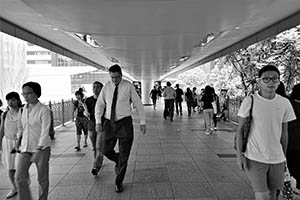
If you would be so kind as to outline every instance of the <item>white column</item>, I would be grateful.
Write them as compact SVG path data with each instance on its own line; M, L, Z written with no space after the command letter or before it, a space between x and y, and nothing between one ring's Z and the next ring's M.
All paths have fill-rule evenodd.
M154 85L154 81L151 79L145 79L141 81L142 89L142 101L144 105L151 104L152 104L152 102L149 96L149 94Z

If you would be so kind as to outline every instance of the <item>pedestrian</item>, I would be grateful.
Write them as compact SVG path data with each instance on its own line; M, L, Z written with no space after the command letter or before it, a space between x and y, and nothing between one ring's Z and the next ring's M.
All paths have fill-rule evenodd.
M159 93L157 89L156 90L156 86L153 86L153 89L151 90L149 95L152 100L153 104L153 109L156 110L156 104L158 97L158 93Z
M300 170L299 172L300 166L300 145L299 147L300 141L300 136L299 132L300 128L300 84L298 84L294 86L290 97L290 101L293 107L297 119L288 123L288 138L287 159L287 165L292 176L296 179L296 183L297 183L296 187L299 193L300 191Z
M218 123L217 115L220 110L219 98L217 94L215 93L215 89L212 87L211 87L213 95L214 100L216 107L215 109L214 107L213 118L214 131L217 131L217 121Z
M176 93L175 103L176 107L176 114L179 115L179 112L181 116L182 114L182 105L183 97L182 99L183 91L179 86L179 84L176 84L175 88L176 87L175 91Z
M204 93L201 99L201 100L203 103L203 110L204 120L205 130L205 134L208 135L212 134L213 130L213 125L212 127L213 121L213 108L212 103L214 100L214 96L212 88L208 85L207 85L204 90Z
M170 118L171 123L173 121L174 109L174 102L176 97L176 93L174 89L174 88L171 87L171 83L169 82L167 82L166 87L163 92L162 96L164 97L165 105L164 109L163 114L164 119L166 120L169 115Z
M12 154L13 149L15 146L15 142L17 138L18 128L18 123L19 115L21 114L22 104L19 94L15 92L11 92L6 95L7 102L9 110L4 112L1 116L0 135L0 150L2 150L2 162L8 171L8 177L12 187L12 190L7 194L6 198L8 199L13 197L17 195L17 188L15 180L16 165L15 160L15 154Z
M237 132L237 162L240 168L245 170L254 192L256 200L261 200L270 199L274 200L279 198L278 197L275 192L283 187L284 177L285 156L287 148L288 136L288 128L287 123L295 119L295 115L292 107L288 99L281 96L275 93L280 81L280 73L276 66L270 65L266 65L258 71L258 82L260 89L252 95L253 99L248 96L243 101L238 112L239 120L239 126ZM251 102L253 102L252 111L252 118L249 135L247 141L245 152L242 152L242 144L243 130L245 126L247 118L250 113Z
M19 118L17 140L16 144L21 144L19 148L16 146L20 151L20 153L17 157L16 178L18 193L18 200L32 200L32 197L30 189L30 179L29 170L32 163L36 163L37 174L37 178L39 185L39 200L47 200L49 188L49 164L51 140L49 134L51 120L50 111L48 107L40 102L38 98L41 96L41 87L39 83L33 82L27 82L22 87L22 94L27 104L24 106L23 111Z
M98 133L101 133L101 148L103 155L116 163L115 168L116 177L115 180L115 190L118 194L123 191L123 182L125 175L128 161L133 140L134 132L132 118L132 109L131 102L134 105L138 113L140 120L140 129L143 134L146 134L145 114L142 102L135 90L134 86L129 81L122 79L122 71L120 66L116 64L109 68L109 73L111 80L107 82L101 91L96 104L95 109L96 129ZM119 151L117 154L114 149L114 148L118 140ZM103 123L100 121L104 113L105 119Z
M187 87L185 94L185 99L187 106L188 113L188 117L190 117L192 112L193 100L193 94L189 87Z
M80 145L82 132L83 130L84 136L84 143L83 147L87 147L88 129L88 118L89 117L85 116L85 110L87 110L86 106L85 105L84 95L81 90L79 90L75 92L76 99L77 99L73 104L73 112L74 112L76 117L75 122L76 128L77 142L77 146L75 147L76 151L80 151L81 150Z
M198 97L196 90L197 92L197 88L195 87L194 86L192 90L193 96L193 112L196 112L196 108L198 105L197 106L198 101L197 100L197 95Z
M86 115L88 118L88 133L92 146L94 153L94 158L93 167L91 172L94 176L98 175L98 173L102 166L103 160L103 156L100 147L100 136L101 132L97 133L96 128L95 111L95 107L97 100L102 88L103 88L103 84L99 81L95 81L93 84L93 93L95 94L87 98L85 102L86 106ZM102 115L102 119L103 121L103 117Z
M227 93L227 90L225 89L221 89L219 97L220 113L220 119L224 119L222 120L227 121L228 115L229 100L229 96L225 93Z

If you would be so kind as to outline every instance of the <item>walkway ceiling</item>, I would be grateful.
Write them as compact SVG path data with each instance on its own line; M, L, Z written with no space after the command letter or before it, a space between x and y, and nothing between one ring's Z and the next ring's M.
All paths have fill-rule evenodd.
M117 62L122 66L124 71L137 80L149 79L158 80L165 78L169 75L194 67L204 62L261 39L296 25L300 24L300 0L84 0L0 0L1 31L8 33L41 45L50 49L90 64L100 69L107 68ZM74 33L88 34L100 44L99 48L91 47L79 39ZM203 46L204 38L212 39L212 34L215 38ZM17 29L7 28L7 24L14 25ZM178 60L185 56L190 59L184 61Z

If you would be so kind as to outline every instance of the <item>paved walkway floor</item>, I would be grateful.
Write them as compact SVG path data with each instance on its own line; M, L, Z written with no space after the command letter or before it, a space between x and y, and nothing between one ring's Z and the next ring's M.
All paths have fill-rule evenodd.
M187 117L186 108L182 116L175 116L173 123L168 120L163 120L162 116L163 104L160 104L155 112L150 106L145 107L147 123L147 132L145 136L140 133L137 117L134 115L135 131L135 137L124 184L124 191L119 194L114 192L114 163L105 158L103 167L97 177L92 176L91 171L93 159L93 152L90 145L76 153L74 149L76 143L75 128L74 123L70 123L56 131L55 139L52 144L52 153L50 163L50 187L49 200L111 200L115 199L126 200L156 199L167 200L250 200L254 197L245 173L238 169L235 159L235 152L233 148L234 126L228 122L219 122L217 131L208 136L204 134L203 114L194 113L191 118ZM5 169L0 164L0 199L4 199L10 188ZM34 164L31 168L31 186L34 199L37 199L38 185L36 179L36 170Z

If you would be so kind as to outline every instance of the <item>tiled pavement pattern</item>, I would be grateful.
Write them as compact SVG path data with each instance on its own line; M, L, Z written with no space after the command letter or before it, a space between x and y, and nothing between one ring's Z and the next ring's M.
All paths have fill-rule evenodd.
M203 115L195 113L188 119L186 109L183 116L174 116L174 122L162 119L163 104L160 104L155 112L150 106L145 107L147 120L147 133L143 136L139 131L138 119L134 116L135 128L135 138L124 184L124 191L119 194L114 191L114 163L105 158L104 165L97 178L90 173L93 159L91 145L76 153L74 149L76 143L75 126L71 123L56 131L55 139L52 144L52 154L50 162L50 187L49 200L111 200L115 199L126 200L132 199L189 200L246 200L255 199L244 173L238 169L235 159L235 152L233 148L234 125L228 122L220 122L218 126L219 130L208 136L204 135ZM10 187L4 166L0 165L0 199L4 199ZM37 199L38 185L36 179L36 170L34 164L31 168L31 186L34 199Z

